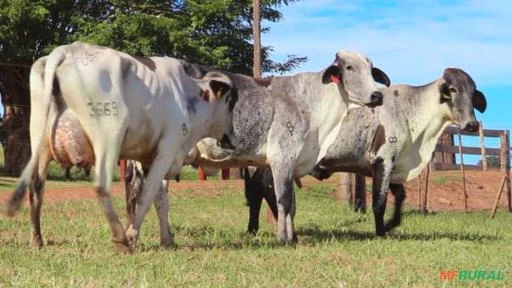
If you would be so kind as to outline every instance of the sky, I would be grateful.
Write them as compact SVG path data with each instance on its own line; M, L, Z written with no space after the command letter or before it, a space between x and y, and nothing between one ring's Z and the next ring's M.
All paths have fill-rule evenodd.
M284 18L278 23L262 23L266 27L270 27L270 31L262 35L262 45L273 47L272 60L282 61L290 54L308 57L308 62L292 72L319 71L327 67L334 59L335 52L341 50L351 50L358 51L368 56L374 64L388 74L393 84L423 85L439 78L446 67L455 67L463 69L475 80L478 89L485 94L488 104L486 113L475 112L478 119L482 121L485 129L505 129L512 130L512 95L510 91L512 87L512 1L505 0L471 1L423 1L401 0L394 1L342 0L303 0L280 8ZM478 137L463 137L463 146L479 146ZM486 137L486 146L498 148L500 140ZM479 156L464 156L465 163L473 164L478 161Z

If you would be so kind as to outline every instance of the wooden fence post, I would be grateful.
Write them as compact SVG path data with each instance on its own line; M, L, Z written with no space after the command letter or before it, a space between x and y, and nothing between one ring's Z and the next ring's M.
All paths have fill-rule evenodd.
M421 207L421 211L420 211L423 215L427 215L428 211L427 210L427 204L429 185L429 180L431 167L430 162L429 165L427 167L425 187L424 195L422 200L423 200L422 206Z
M119 174L120 182L125 182L125 178L126 164L126 160L120 160L119 163L119 170L120 176Z
M340 173L337 192L336 197L338 201L340 204L345 203L346 203L351 207L352 207L353 201L352 193L353 189L353 174L351 173Z
M205 181L207 180L207 176L204 170L200 165L198 168L198 180Z
M481 157L482 169L485 171L487 171L488 167L486 151L485 146L483 126L482 122L480 120L479 125L479 134L481 150Z
M467 198L468 198L466 189L465 174L464 162L462 150L462 138L460 132L458 134L459 145L460 163L460 168L462 175L463 187L464 199L464 203L465 211L467 214Z
M354 209L357 213L358 212L366 213L366 207L367 209L366 200L366 177L362 175L356 174L355 177L355 183L354 204Z
M506 197L504 197L505 205L509 212L512 212L511 201L511 194L510 171L510 149L509 130L505 130L501 137L501 141L500 145L501 153L500 157L501 167L502 172L505 178L504 189L504 193Z

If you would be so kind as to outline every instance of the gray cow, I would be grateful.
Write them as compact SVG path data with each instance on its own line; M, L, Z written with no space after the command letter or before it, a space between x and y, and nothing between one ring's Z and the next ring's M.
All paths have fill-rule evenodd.
M378 89L374 80L389 86L389 79L385 73L374 67L369 59L357 53L340 51L336 55L335 62L324 71L313 73L302 73L294 76L278 77L262 80L236 74L228 74L233 84L232 90L238 92L238 100L233 111L234 138L231 139L235 149L221 149L212 138L200 141L206 149L196 149L189 154L190 163L206 167L216 167L220 168L249 166L270 167L274 174L279 219L276 238L280 242L292 242L296 240L293 222L295 211L295 199L293 189L293 178L306 175L325 154L339 133L341 121L348 109L349 103L363 104L374 107L382 103L382 94ZM188 72L191 76L200 77L206 72L207 68L190 64ZM137 191L127 191L127 193L137 193ZM126 198L133 199L133 195Z
M438 139L446 127L451 124L458 124L460 128L469 131L474 131L479 128L473 109L484 112L486 108L486 97L477 89L473 80L467 73L459 69L449 68L444 71L442 78L424 86L416 87L404 85L396 85L380 89L384 96L383 106L372 109L363 107L350 110L342 123L342 127L333 145L329 147L326 154L314 168L310 174L320 180L328 178L335 172L351 172L373 177L373 208L377 235L381 236L401 223L401 207L405 197L404 183L418 176L430 161ZM246 195L250 209L249 232L257 232L260 204L265 197L275 216L278 216L271 183L272 173L267 170L260 169L251 177L246 177ZM395 208L393 218L384 226L384 216L388 187L395 196Z

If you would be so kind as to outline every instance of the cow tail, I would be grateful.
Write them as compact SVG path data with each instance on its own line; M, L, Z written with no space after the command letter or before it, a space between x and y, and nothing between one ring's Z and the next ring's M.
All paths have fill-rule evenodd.
M13 192L9 201L6 203L5 212L8 216L13 216L20 207L28 186L32 184L32 178L35 174L38 167L38 160L43 144L44 138L47 132L48 120L53 92L54 83L57 69L65 58L66 54L66 47L59 47L52 52L49 56L40 58L32 65L30 75L30 88L31 106L30 129L31 153L31 157L21 174L16 188Z

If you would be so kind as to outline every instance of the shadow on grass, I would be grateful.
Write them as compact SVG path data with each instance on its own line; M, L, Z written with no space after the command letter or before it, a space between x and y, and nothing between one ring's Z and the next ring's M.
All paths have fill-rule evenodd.
M329 240L346 241L358 241L375 239L376 240L380 239L384 240L389 239L393 240L406 241L410 240L419 241L427 241L445 239L461 241L482 242L496 241L500 238L496 236L476 233L450 233L442 232L420 233L394 232L393 231L381 238L376 236L374 232L347 230L349 231L329 230L321 229L317 227L311 227L307 228L298 228L297 233L302 240L301 244L312 245Z
M197 250L206 250L217 249L232 250L268 248L270 249L279 248L295 248L296 244L279 244L275 239L274 233L267 231L261 231L254 235L247 234L246 232L234 233L205 226L195 227L179 227L175 227L177 234L176 238L178 243L171 248L165 249L159 246L158 243L147 243L144 245L139 245L138 252L148 252L160 250L179 250L183 249L192 251ZM305 228L302 227L297 229L297 233L299 240L299 246L316 246L323 243L330 242L363 241L371 240L380 241L392 240L403 241L428 241L444 239L448 239L454 241L469 241L475 243L481 243L498 241L500 237L496 236L476 233L450 233L442 232L420 233L392 232L381 238L376 236L373 231L364 231L324 229L312 226ZM185 243L181 242L186 239Z

